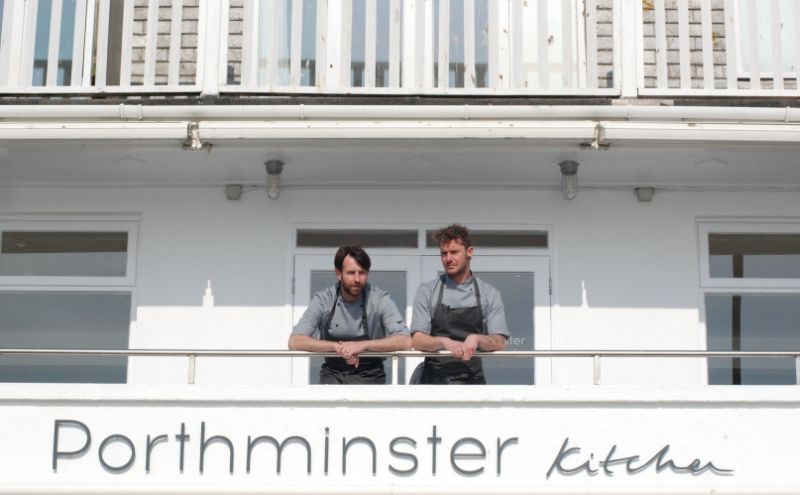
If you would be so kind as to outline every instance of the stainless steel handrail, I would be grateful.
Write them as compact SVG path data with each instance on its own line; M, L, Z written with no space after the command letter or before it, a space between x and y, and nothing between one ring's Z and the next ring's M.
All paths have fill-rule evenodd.
M715 351L693 350L535 350L531 351L507 351L479 352L475 355L485 358L515 357L546 358L584 357L593 359L594 369L593 373L594 385L600 385L601 358L606 357L625 358L648 357L681 358L795 358L795 381L800 386L800 350L790 351ZM133 357L188 357L188 382L192 385L195 381L196 357L268 357L272 358L317 357L337 357L337 353L327 352L314 352L287 350L245 350L203 349L127 349L123 350L105 349L0 349L0 356L50 356ZM400 357L418 357L449 355L449 352L393 351L395 352L365 352L360 355L364 357L387 357L391 359L392 371L392 384L397 384Z

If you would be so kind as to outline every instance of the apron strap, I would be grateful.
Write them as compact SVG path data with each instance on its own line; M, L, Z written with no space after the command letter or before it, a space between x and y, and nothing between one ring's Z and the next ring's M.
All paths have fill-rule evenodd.
M477 303L477 307L481 318L481 326L482 334L488 334L485 321L483 315L479 286L477 282L477 277L473 275L473 281L474 291Z
M331 309L327 315L320 330L320 334L321 340L331 340L329 330L337 305L341 288L338 282L335 287L335 297ZM367 297L366 285L364 292L363 290L361 300L362 304L361 327L359 327L364 329L364 335L368 337L368 320L366 311Z
M472 273L474 292L476 298L477 306L481 319L481 334L488 334L485 321L483 315L480 290L477 282L477 278ZM445 275L442 275L439 280L439 290L436 304L434 312L438 310L442 303L444 286L445 286Z

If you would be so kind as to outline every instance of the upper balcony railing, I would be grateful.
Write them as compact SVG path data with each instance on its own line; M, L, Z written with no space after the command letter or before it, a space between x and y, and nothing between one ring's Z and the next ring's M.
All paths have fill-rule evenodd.
M0 94L144 94L179 93L198 94L241 93L498 95L675 96L797 96L800 67L800 1L785 0L170 0L0 0Z

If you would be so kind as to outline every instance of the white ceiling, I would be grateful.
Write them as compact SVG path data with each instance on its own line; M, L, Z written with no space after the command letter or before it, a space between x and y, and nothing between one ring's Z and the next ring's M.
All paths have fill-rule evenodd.
M266 176L263 163L268 159L279 158L285 161L283 181L286 186L323 185L438 185L556 186L560 179L558 161L570 159L580 162L579 179L582 186L610 186L653 185L683 187L800 187L800 144L613 144L608 151L583 151L578 143L515 139L407 139L385 140L371 139L261 140L215 140L211 152L184 151L177 140L98 141L0 141L0 185L182 185L263 184Z

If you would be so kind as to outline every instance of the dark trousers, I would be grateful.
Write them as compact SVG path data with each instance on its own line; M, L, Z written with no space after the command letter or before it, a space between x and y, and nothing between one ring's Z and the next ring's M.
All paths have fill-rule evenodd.
M382 364L379 366L364 367L363 363L359 368L351 367L344 369L336 369L323 364L320 369L319 383L326 385L349 384L386 384L386 375Z
M486 381L480 361L469 361L469 365L457 360L446 358L426 358L422 371L420 380L420 384L436 384L447 385L451 384L460 385L485 385Z

